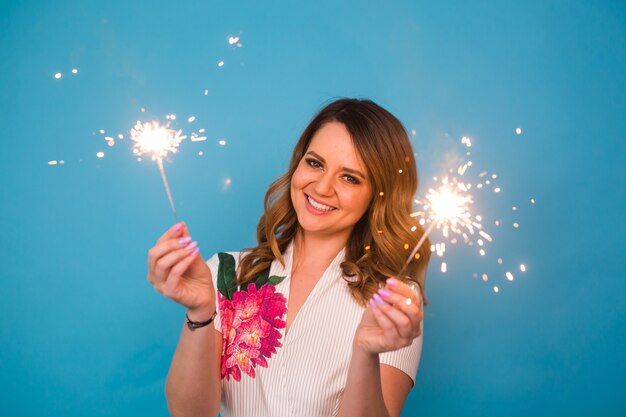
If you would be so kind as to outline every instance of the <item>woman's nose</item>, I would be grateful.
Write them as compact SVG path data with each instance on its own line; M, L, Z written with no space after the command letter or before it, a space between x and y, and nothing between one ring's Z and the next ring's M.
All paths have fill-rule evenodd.
M331 175L324 173L316 182L315 187L315 191L320 195L331 195L333 190L333 179Z

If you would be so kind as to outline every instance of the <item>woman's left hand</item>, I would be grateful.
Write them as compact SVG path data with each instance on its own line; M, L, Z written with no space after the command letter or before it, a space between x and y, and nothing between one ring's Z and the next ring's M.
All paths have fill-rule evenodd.
M423 316L422 304L421 300L411 287L396 279L391 278L386 281L386 286L380 289L370 300L370 304L365 311L356 332L354 341L355 347L363 349L371 355L394 350L410 345L416 337L421 336L421 323Z

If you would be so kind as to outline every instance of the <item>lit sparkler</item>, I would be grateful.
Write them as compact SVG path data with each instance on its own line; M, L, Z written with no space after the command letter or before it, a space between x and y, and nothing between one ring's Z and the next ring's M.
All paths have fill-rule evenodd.
M163 165L163 160L169 152L176 153L181 142L187 137L181 134L182 130L177 131L169 128L170 124L169 122L164 125L160 125L158 121L154 121L143 123L138 120L136 124L130 131L131 138L135 143L133 149L133 153L138 156L146 154L151 155L152 159L157 162L172 211L177 223L178 218L168 182L165 173Z
M411 214L412 217L421 217L420 224L424 225L427 221L431 223L413 249L411 253L398 275L400 275L408 265L434 228L441 229L445 238L451 233L462 235L464 240L468 240L468 233L472 235L478 230L482 229L482 224L471 215L470 208L474 201L469 191L471 186L460 181L455 177L444 176L438 187L429 189L424 200L414 200L421 205L421 210ZM486 239L490 235L484 234Z
M502 194L502 187L496 184L499 175L485 171L480 172L474 182L465 179L473 164L471 160L465 160L460 163L456 170L450 169L447 175L440 177L434 177L436 185L429 189L424 198L415 200L419 208L416 212L412 213L411 217L418 217L420 225L424 226L429 223L420 239L414 247L398 275L402 273L414 258L419 258L417 252L434 229L439 229L446 240L451 244L455 244L460 240L472 247L476 243L480 257L486 256L486 244L494 242L492 236L483 229L483 216L473 214L474 199L471 191L475 189L477 193L484 193L486 189L491 189L496 196ZM446 250L446 242L432 243L430 250L443 259ZM463 137L460 142L467 148L472 147L472 140L467 137ZM504 275L508 281L513 281L515 277L509 269ZM441 270L444 274L448 270L446 262L441 262ZM518 269L522 272L526 272L527 268L525 264L520 264ZM482 273L482 280L486 282L490 279L486 273ZM514 229L518 229L521 225L516 221L512 223ZM503 258L497 258L498 265L503 265ZM503 224L501 220L495 220L495 225L499 226ZM511 211L516 212L519 207L513 206ZM499 292L499 287L493 286L494 292ZM531 198L530 203L535 205L535 199ZM468 149L465 156L469 157L471 154ZM410 231L416 231L415 225ZM403 247L408 250L408 243ZM475 273L475 278L480 275Z

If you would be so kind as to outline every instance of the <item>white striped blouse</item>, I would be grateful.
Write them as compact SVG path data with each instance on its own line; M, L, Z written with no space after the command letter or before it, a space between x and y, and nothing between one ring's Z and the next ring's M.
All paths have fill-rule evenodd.
M352 350L352 341L364 310L352 297L344 279L340 266L344 258L343 249L330 264L292 321L287 336L284 328L279 328L273 333L282 346L277 346L272 354L266 352L266 356L240 373L240 380L236 380L231 372L227 379L222 371L222 400L220 413L222 417L278 417L335 416L338 411L346 382ZM422 348L422 335L409 346L395 351L380 354L380 363L398 368L415 381ZM292 263L292 244L284 253L285 266L276 260L271 264L270 275L287 276L275 288L276 293L282 293L288 304ZM245 346L243 351L230 346L243 339L235 339L234 343L226 341L229 360L222 359L222 370L247 360ZM211 269L217 294L218 256L214 255L207 263ZM229 332L236 333L230 328L222 329L222 313L219 308L214 327L221 333ZM240 253L231 253L238 264ZM255 357L259 351L252 349L251 357Z

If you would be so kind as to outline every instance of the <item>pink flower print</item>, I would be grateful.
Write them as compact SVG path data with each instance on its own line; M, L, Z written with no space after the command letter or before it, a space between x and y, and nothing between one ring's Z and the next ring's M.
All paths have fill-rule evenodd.
M245 346L245 344L232 344L227 350L229 357L226 363L227 368L232 368L236 366L243 372L254 378L255 376L255 372L253 364L253 360L257 358L260 354L259 350L254 348ZM233 375L236 380L238 380L235 375Z
M259 348L261 345L261 339L267 337L272 329L270 324L258 316L241 325L239 332L234 341L234 343L245 343L248 347Z
M276 292L274 285L265 282L257 291L256 284L250 283L246 290L235 291L232 301L219 294L219 301L222 324L223 343L221 373L222 378L228 379L232 376L236 381L240 381L242 372L254 378L256 375L255 366L268 367L267 360L275 353L277 348L282 346L279 340L283 335L278 329L285 327L284 316L287 310L286 299L283 294Z

